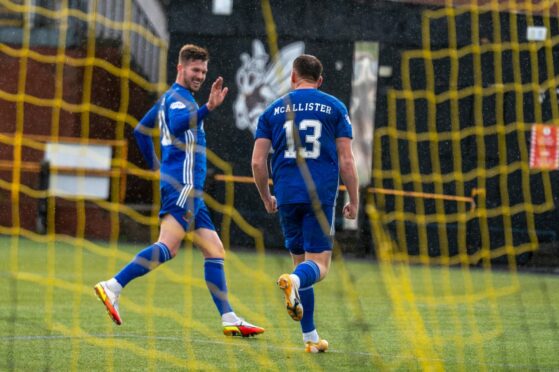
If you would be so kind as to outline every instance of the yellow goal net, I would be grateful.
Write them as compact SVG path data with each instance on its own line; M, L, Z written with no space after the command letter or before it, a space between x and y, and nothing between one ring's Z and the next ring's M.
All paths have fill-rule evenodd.
M221 192L204 194L227 252L226 271L232 306L246 319L267 329L262 338L226 340L206 287L201 256L193 247L193 237L188 235L180 255L127 288L120 303L124 326L114 326L93 294L93 284L110 277L158 234L159 175L141 168L131 132L144 113L167 88L168 45L163 33L145 17L145 1L0 0L0 62L5 68L0 74L0 254L0 370L464 370L557 369L559 340L557 277L519 274L519 262L540 248L540 218L556 210L557 176L553 171L530 168L530 136L534 124L558 125L559 16L556 1L445 1L446 6L421 12L421 46L403 52L386 96L386 122L375 123L370 184L362 196L365 223L372 234L369 242L358 242L373 248L374 256L357 259L338 248L349 243L336 241L331 272L317 287L316 322L321 335L330 341L330 351L317 357L303 354L299 326L288 318L274 280L293 266L288 254L265 247L266 230L250 223L234 205L239 192L258 192L236 184L235 166L217 156L208 143L208 161L216 170ZM268 49L272 57L279 52L275 10L278 2L260 1ZM548 33L527 41L526 28L544 27ZM234 234L245 236L246 247L233 247Z
M424 12L422 18L422 48L404 52L396 76L397 83L387 93L387 124L375 128L372 187L369 191L367 210L384 283L410 347L420 357L440 355L449 347L462 362L473 356L485 367L494 356L487 352L486 345L501 338L510 324L503 318L498 299L520 293L522 288L516 275L518 263L540 247L538 229L542 230L542 216L556 209L553 172L530 168L530 141L533 125L539 123L556 127L559 117L557 94L557 33L557 10L555 2L508 1L474 1L455 6L451 0L448 7ZM536 26L548 30L547 36L537 40L527 39L527 29ZM505 281L496 282L494 276L504 268L511 274ZM490 322L482 322L477 315L482 307L490 315ZM452 323L440 322L439 315L446 312L452 313ZM437 368L454 368L441 360ZM412 267L422 268L418 278ZM430 360L422 366L429 368L434 361Z

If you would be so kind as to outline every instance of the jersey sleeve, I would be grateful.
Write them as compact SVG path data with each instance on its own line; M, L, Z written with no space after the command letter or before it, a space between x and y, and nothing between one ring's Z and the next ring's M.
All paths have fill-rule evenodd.
M352 126L348 112L346 107L340 101L336 106L338 113L338 120L336 124L335 137L338 138L342 137L353 138L352 133Z
M134 130L134 135L139 148L150 169L159 169L159 161L156 155L152 139L149 131L154 128L157 122L158 113L160 104L159 100L144 116L137 125Z
M143 125L143 126L151 129L155 128L156 123L160 104L160 101L157 101L150 109L140 120L139 124Z
M198 109L194 103L187 101L184 102L177 100L170 103L168 107L169 121L169 130L173 136L178 137L191 128L191 126L196 126L208 115L209 111L206 104L199 108Z
M267 111L265 111L259 118L256 131L255 134L255 139L262 138L266 138L272 140L272 129L268 120L267 121L266 115L265 115Z

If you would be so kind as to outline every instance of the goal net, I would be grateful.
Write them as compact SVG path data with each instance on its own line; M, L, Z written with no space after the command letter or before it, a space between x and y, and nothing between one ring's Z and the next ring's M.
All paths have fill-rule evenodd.
M519 264L540 247L541 231L550 231L558 190L557 174L553 170L530 168L535 123L556 134L559 117L557 74L559 59L557 9L554 1L473 1L422 12L421 47L403 52L385 101L376 103L387 119L375 122L369 184L362 196L363 215L359 226L371 233L358 236L375 254L357 260L341 250L349 242L336 240L332 267L327 279L317 285L316 321L319 332L332 346L324 358L309 358L303 352L299 325L289 319L275 281L280 274L293 270L289 254L266 247L266 229L246 217L238 206L239 193L258 195L256 189L238 185L237 164L221 159L208 140L208 162L217 174L219 193L208 189L204 196L227 252L226 272L232 306L246 319L267 329L263 337L247 340L225 339L204 280L203 261L189 233L178 256L126 288L120 303L124 326L114 326L93 294L93 284L112 276L140 250L158 237L159 175L144 169L131 132L144 113L167 88L168 46L163 31L147 17L144 1L0 0L0 60L10 74L0 73L0 267L0 370L120 370L124 369L385 370L557 369L556 354L559 344L557 278L525 276L518 272ZM272 57L278 53L277 17L268 0L260 1L268 49ZM245 247L234 247L232 236L242 234ZM257 42L254 50L264 55L264 43ZM352 232L337 235L353 243ZM152 132L157 147L159 133Z

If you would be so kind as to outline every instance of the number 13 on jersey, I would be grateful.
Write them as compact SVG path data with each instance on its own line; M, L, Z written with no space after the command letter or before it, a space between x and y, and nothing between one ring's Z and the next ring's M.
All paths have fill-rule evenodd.
M306 130L312 133L306 134L302 146L299 150L300 155L304 158L309 159L315 159L320 156L321 144L319 140L321 136L322 124L320 121L307 119L308 120L302 120L299 124L299 130ZM287 120L284 124L287 148L284 154L284 158L296 158L294 134L293 130L294 126L293 120Z

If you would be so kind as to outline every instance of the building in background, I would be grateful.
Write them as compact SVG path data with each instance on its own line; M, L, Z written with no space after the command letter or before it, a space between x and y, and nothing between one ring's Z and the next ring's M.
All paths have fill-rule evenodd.
M9 226L13 224L12 208L19 208L18 219L22 228L41 231L46 226L35 226L41 205L33 195L25 192L26 188L37 189L40 183L41 160L64 159L63 165L51 172L50 187L66 182L67 192L80 196L79 186L75 191L67 191L80 183L92 185L96 179L105 179L101 191L102 199L126 203L144 202L151 194L148 183L126 175L124 161L141 164L140 154L134 146L128 146L134 124L153 103L159 93L166 88L166 73L168 36L166 15L160 3L154 0L93 0L17 0L0 3L0 62L3 72L0 76L0 178L10 183L16 176L19 180L17 191L5 186L0 188L0 210L8 212L0 214L0 225ZM58 233L76 235L76 203L66 198L55 198L55 226L50 226ZM110 233L108 211L86 202L87 221L84 234L90 238L108 238ZM77 159L81 149L82 158L101 146L105 146L104 153L109 153L108 166L101 169L90 166L96 162L89 159ZM47 149L64 149L58 143L64 144L70 152L56 156L45 153ZM23 143L18 145L14 133L23 133ZM14 173L14 164L18 165L20 172ZM55 189L52 195L61 195ZM41 187L48 187L43 181Z

